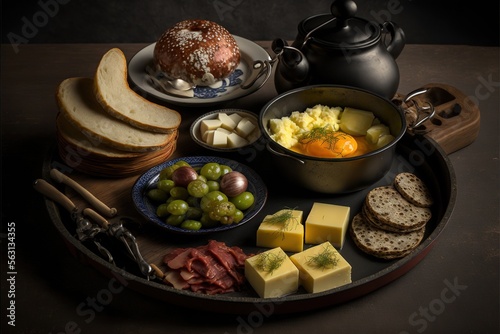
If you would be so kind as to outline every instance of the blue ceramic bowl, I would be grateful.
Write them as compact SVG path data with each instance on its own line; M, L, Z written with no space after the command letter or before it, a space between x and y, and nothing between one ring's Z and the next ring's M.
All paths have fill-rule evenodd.
M137 210L151 223L171 232L190 235L197 235L225 231L240 227L252 219L263 207L267 199L267 188L258 174L250 168L238 162L228 159L210 156L193 156L191 157L183 157L171 160L156 166L152 168L140 176L135 183L132 189L132 198ZM158 181L160 172L165 168L179 161L185 161L193 167L200 167L209 162L215 162L229 166L235 171L243 173L248 178L248 186L247 190L253 194L255 200L253 205L248 209L244 211L244 217L238 224L224 225L219 225L212 228L203 228L199 230L188 230L180 227L167 224L165 221L156 215L156 205L148 198L147 193L150 189L155 188Z

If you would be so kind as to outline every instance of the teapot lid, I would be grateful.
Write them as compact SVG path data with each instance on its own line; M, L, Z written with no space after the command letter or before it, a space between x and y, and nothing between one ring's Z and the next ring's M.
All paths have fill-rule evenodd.
M310 17L302 21L299 25L299 31L305 38L305 43L308 39L312 39L318 43L330 46L337 46L348 47L366 45L378 40L380 33L380 28L374 23L355 16L357 9L356 3L352 0L335 0L331 6L331 14L322 14Z

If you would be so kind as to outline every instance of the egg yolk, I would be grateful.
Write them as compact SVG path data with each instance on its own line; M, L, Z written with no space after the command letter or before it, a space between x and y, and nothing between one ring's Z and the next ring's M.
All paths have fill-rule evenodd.
M375 150L374 149L373 145L369 144L365 137L363 136L357 136L355 137L354 137L358 145L358 147L356 151L349 155L347 156L350 157L357 156L365 154L373 150Z
M350 135L339 131L333 134L328 140L320 139L311 140L300 142L292 148L297 152L307 155L312 156L326 158L339 158L353 156L358 148L358 143L355 138Z

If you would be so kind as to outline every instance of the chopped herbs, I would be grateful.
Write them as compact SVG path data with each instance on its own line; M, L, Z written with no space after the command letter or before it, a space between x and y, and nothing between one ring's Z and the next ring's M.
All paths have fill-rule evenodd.
M345 141L349 142L352 138L351 136L347 134L340 131L336 131L332 129L328 126L315 128L303 134L299 140L299 144L306 145L319 141L321 146L330 151L336 152L342 156L349 154L350 152L344 153L345 147Z
M299 223L293 212L294 209L285 209L279 211L271 216L265 219L264 222L276 225L282 225L281 228L282 231L286 231L291 229Z
M286 254L277 254L269 252L265 252L258 255L257 254L258 257L256 261L256 268L267 273L271 274L280 267L283 263L286 257Z
M325 247L322 252L316 255L310 257L306 262L307 265L323 270L328 269L334 268L338 263L339 259L337 257L335 252L331 249L327 247Z
M316 141L322 141L322 143L328 143L328 148L333 149L336 143L339 139L338 137L340 133L334 130L328 125L324 127L319 127L315 128L303 134L303 135L299 142L303 144L307 144Z

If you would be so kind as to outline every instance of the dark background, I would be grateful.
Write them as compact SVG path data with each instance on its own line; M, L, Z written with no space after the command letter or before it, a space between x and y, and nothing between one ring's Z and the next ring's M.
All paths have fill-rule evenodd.
M122 0L118 1L96 0L23 0L12 1L2 1L2 43L137 43L154 42L165 29L178 21L189 18L200 18L212 20L224 26L232 33L251 40L271 40L278 37L293 40L297 32L297 24L303 19L312 15L329 12L332 0L301 1L265 0L186 0L182 1L166 0ZM388 20L398 23L404 30L409 44L460 44L494 46L499 46L499 0L460 1L450 0L439 1L433 0L357 0L358 10L357 16L380 22Z

